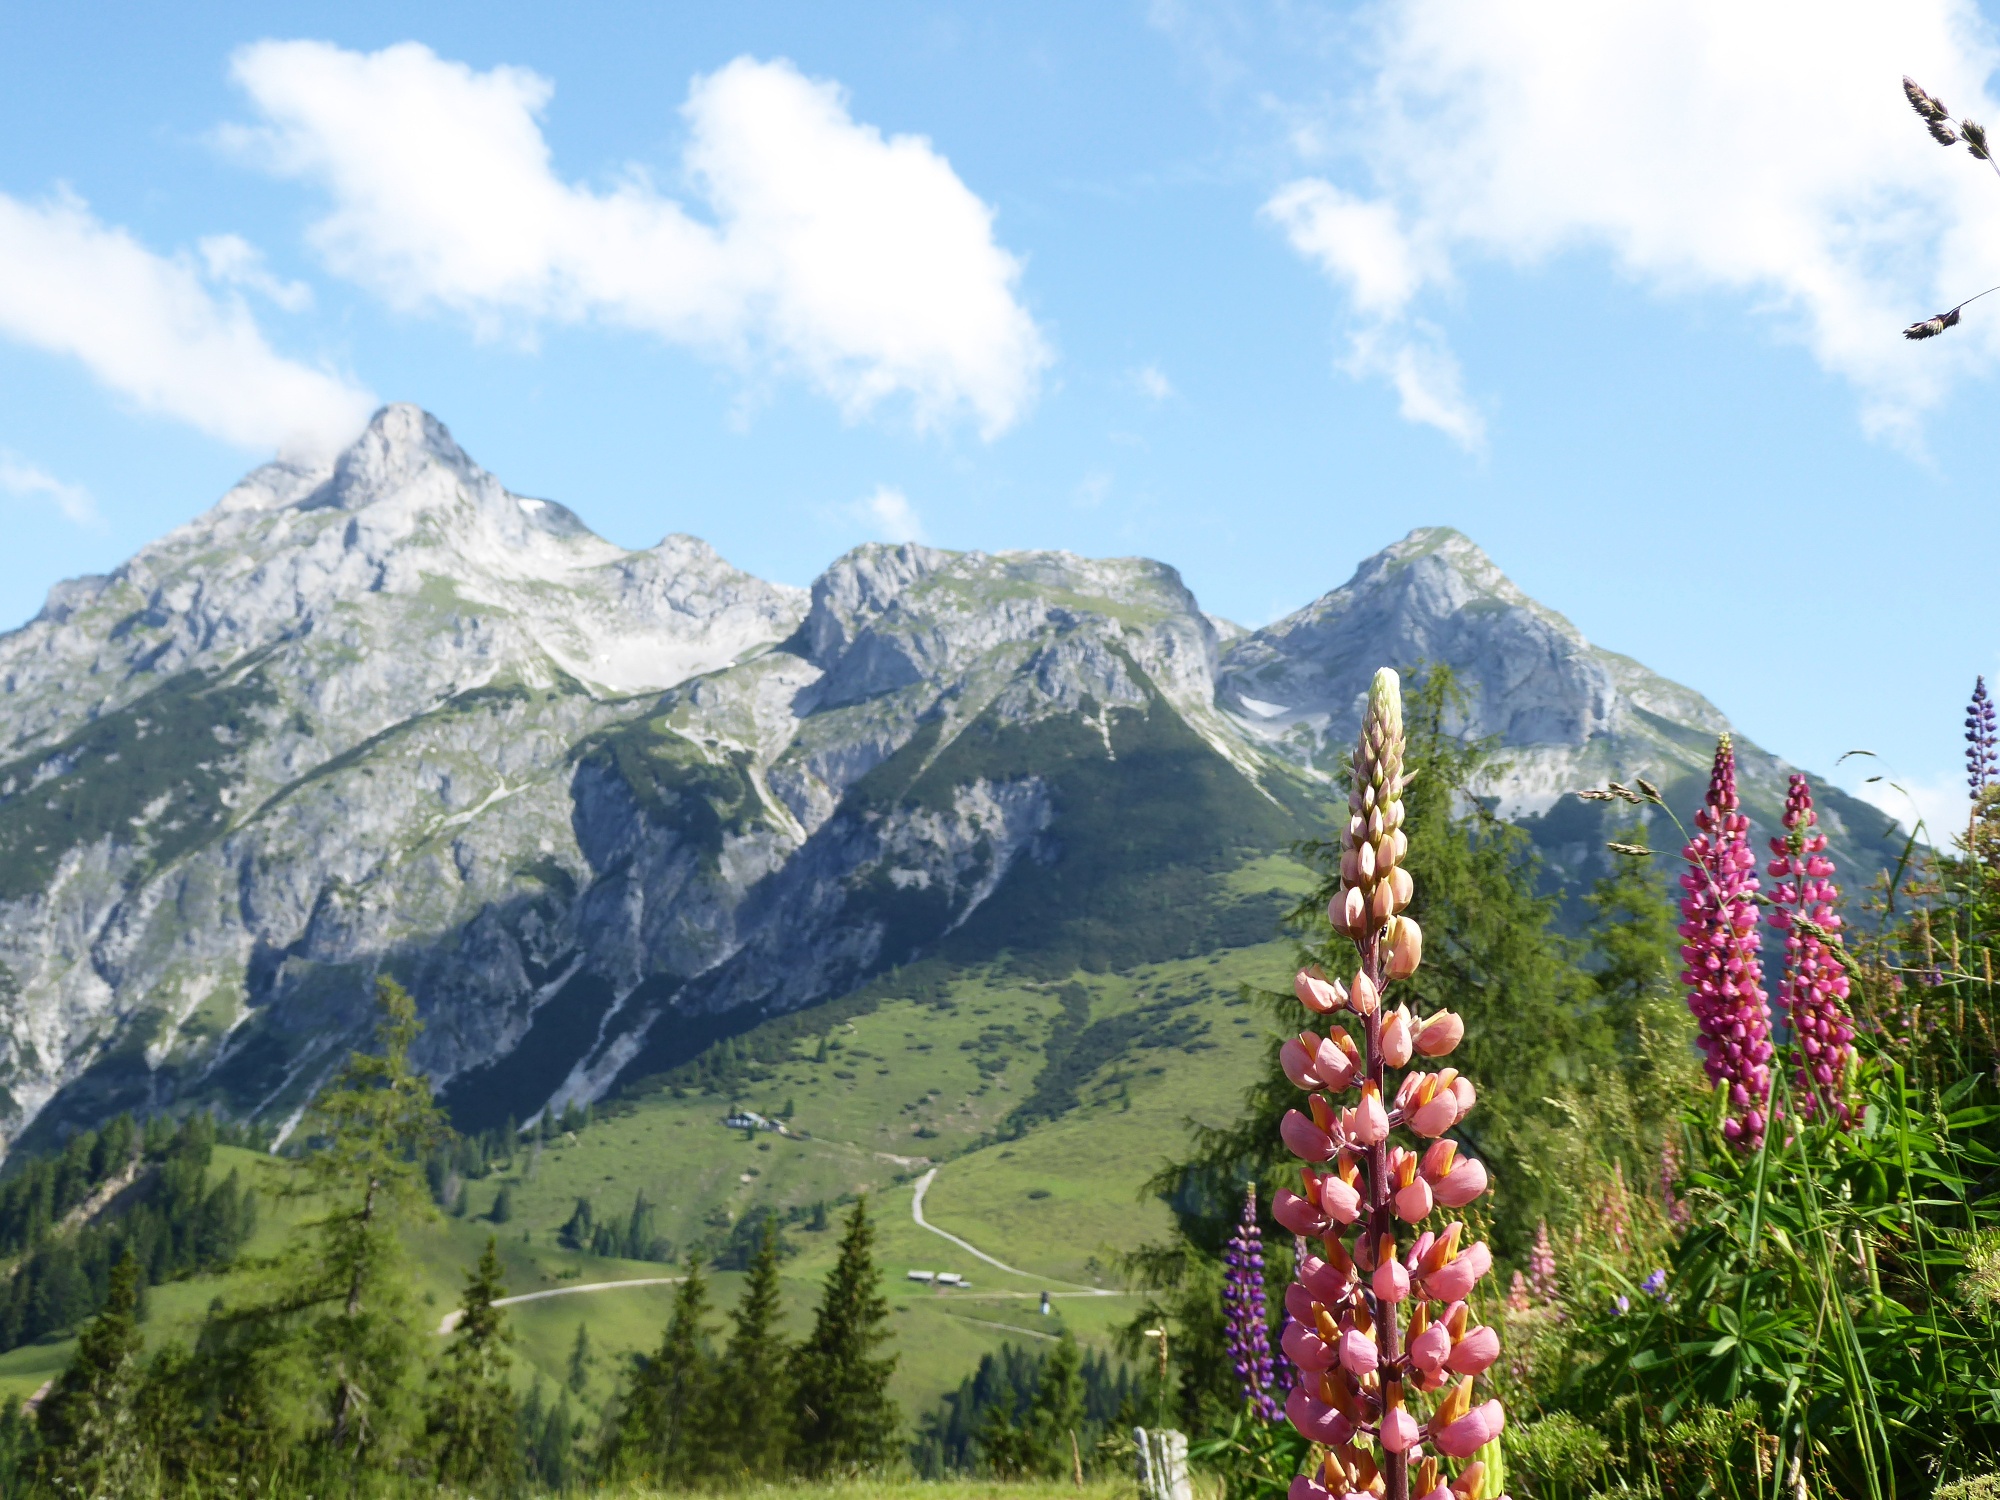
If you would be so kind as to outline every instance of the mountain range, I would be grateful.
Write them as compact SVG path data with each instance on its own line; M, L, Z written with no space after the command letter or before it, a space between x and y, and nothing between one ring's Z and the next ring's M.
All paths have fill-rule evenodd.
M334 460L270 463L113 573L59 583L36 618L0 642L0 1129L14 1143L116 1113L198 1103L284 1125L371 1022L372 978L393 972L415 992L426 1024L417 1057L467 1127L597 1099L763 1019L874 986L919 987L956 966L1002 960L1047 980L1268 940L1284 894L1258 871L1293 841L1331 828L1340 763L1376 666L1448 662L1467 695L1457 728L1503 746L1493 806L1530 830L1554 881L1573 889L1601 870L1606 833L1631 815L1568 794L1616 778L1650 777L1681 810L1699 798L1723 715L1697 693L1588 642L1562 616L1524 596L1469 539L1446 528L1418 528L1303 609L1252 632L1208 616L1171 566L1148 560L870 545L851 550L804 590L755 579L689 535L630 552L599 538L560 503L512 494L417 407L390 405ZM1835 855L1858 882L1890 857L1888 818L1816 782ZM1789 766L1738 737L1744 794L1760 838L1777 822Z

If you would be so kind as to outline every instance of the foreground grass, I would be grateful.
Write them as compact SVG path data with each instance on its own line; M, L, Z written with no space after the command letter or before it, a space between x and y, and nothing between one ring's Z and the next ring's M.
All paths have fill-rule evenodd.
M642 1485L617 1484L581 1487L559 1492L537 1490L526 1492L529 1500L703 1500L1133 1500L1137 1487L1133 1480L1090 1479L1080 1488L1071 1482L1036 1479L1001 1480L962 1478L927 1481L909 1477L814 1482L810 1481L672 1492ZM349 1500L469 1500L475 1497L428 1486L370 1490ZM243 1500L250 1495L262 1500L316 1500L305 1492L259 1486L253 1481L212 1492L216 1499ZM1205 1476L1195 1476L1196 1500L1208 1500L1219 1491ZM149 1488L122 1496L118 1500L160 1500L160 1493ZM184 1490L174 1500L209 1500Z

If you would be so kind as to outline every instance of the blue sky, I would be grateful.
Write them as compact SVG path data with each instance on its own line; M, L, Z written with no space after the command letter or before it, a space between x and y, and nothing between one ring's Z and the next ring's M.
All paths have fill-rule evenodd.
M1342 582L1359 559L1419 524L1457 525L1588 636L1706 692L1756 741L1823 772L1852 747L1844 782L1889 767L1941 818L1957 819L1958 713L1975 673L2000 671L1995 402L2000 300L1930 344L1906 345L1899 327L2000 279L2000 179L1927 141L1898 89L1905 70L1975 117L1999 52L1974 5L1583 5L1041 4L29 7L6 1L0 88L0 620L25 620L57 578L112 567L281 447L331 443L375 398L420 401L514 489L561 499L603 534L633 547L688 530L757 574L800 584L857 541L913 535L942 546L1149 554L1177 565L1209 610L1257 625Z

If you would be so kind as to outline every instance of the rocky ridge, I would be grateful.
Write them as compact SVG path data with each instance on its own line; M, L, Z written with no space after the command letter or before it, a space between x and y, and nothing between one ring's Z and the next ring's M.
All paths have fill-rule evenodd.
M38 618L0 640L0 1127L9 1133L202 1099L237 1113L287 1120L368 1021L368 985L385 968L411 984L427 1020L420 1059L471 1123L594 1096L752 1018L839 995L897 965L1008 955L1045 966L1138 961L1151 946L1256 940L1272 908L1228 894L1229 871L1325 823L1332 767L1375 664L1450 661L1469 690L1466 729L1503 738L1513 765L1495 793L1572 875L1588 873L1602 819L1563 790L1642 773L1684 792L1724 720L1704 699L1597 647L1520 592L1456 532L1419 530L1294 616L1249 633L1207 617L1171 567L1145 560L867 546L838 559L806 592L753 579L689 536L630 553L598 538L560 504L511 494L415 407L389 406L339 459L319 467L271 464L111 575L59 584ZM1746 783L1767 819L1786 768L1745 746ZM1836 796L1837 832L1857 849L1886 821Z

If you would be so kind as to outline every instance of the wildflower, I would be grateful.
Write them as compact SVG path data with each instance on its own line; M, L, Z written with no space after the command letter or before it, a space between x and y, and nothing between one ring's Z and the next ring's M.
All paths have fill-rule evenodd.
M1544 1302L1555 1302L1558 1296L1555 1260L1545 1219L1538 1222L1536 1239L1528 1261L1530 1287L1537 1298Z
M1770 1087L1770 1021L1762 986L1756 918L1752 898L1758 883L1747 839L1748 819L1738 811L1734 754L1729 735L1719 740L1705 804L1696 815L1697 833L1682 851L1690 867L1682 876L1682 956L1687 965L1681 976L1701 1032L1697 1040L1711 1084L1728 1090L1729 1117L1724 1124L1724 1136L1741 1149L1754 1149L1764 1136Z
M1677 1224L1685 1223L1691 1215L1687 1204L1677 1196L1674 1190L1679 1177L1680 1159L1678 1148L1671 1138L1663 1141L1661 1149L1660 1180L1663 1206L1670 1222Z
M1616 1313L1621 1316L1629 1312L1630 1305L1629 1298L1622 1293L1613 1298L1613 1305Z
M1640 1290L1645 1294L1661 1301L1666 1300L1665 1289L1667 1274L1665 1268L1656 1268L1642 1282Z
M2000 778L2000 735L1996 735L1996 711L1981 674L1976 679L1975 688L1968 706L1965 721L1967 779L1971 796L1976 800L1984 789Z
M1447 1489L1438 1458L1466 1459L1500 1433L1506 1416L1498 1400L1472 1405L1472 1380L1500 1357L1499 1335L1489 1326L1469 1326L1468 1297L1493 1265L1488 1246L1466 1240L1463 1222L1423 1230L1437 1208L1462 1208L1488 1190L1486 1169L1443 1136L1477 1104L1473 1084L1449 1066L1427 1073L1407 1065L1448 1056L1463 1039L1463 1020L1449 1011L1421 1019L1383 994L1422 964L1422 933L1404 911L1413 897L1402 797L1404 744L1398 676L1378 671L1353 759L1349 817L1341 839L1341 889L1328 904L1328 920L1359 952L1360 966L1345 987L1303 972L1294 985L1308 1012L1349 1015L1326 1040L1305 1032L1281 1049L1285 1072L1306 1094L1305 1109L1288 1111L1280 1127L1286 1146L1305 1163L1302 1196L1280 1191L1272 1213L1294 1231L1319 1237L1325 1256L1302 1255L1285 1303L1292 1316L1280 1343L1301 1376L1284 1404L1287 1418L1324 1452L1317 1470L1292 1482L1290 1500L1318 1500L1371 1493L1462 1498L1478 1492L1484 1470L1470 1462ZM1424 1421L1405 1405L1404 1391L1442 1392L1458 1376ZM1399 1129L1416 1138L1414 1146L1392 1141ZM1406 1225L1417 1231L1414 1243L1398 1244Z
M1507 1300L1509 1313L1524 1314L1530 1310L1532 1305L1526 1281L1521 1271L1517 1270L1513 1273Z
M1769 923L1785 936L1786 962L1777 1000L1789 1019L1798 1065L1795 1073L1800 1111L1808 1121L1824 1111L1833 1115L1844 1128L1852 1124L1850 1108L1841 1097L1841 1085L1852 1042L1853 1024L1844 1006L1850 989L1848 977L1820 934L1837 934L1842 922L1832 909L1839 896L1825 835L1816 831L1817 818L1807 777L1792 774L1783 819L1786 835L1769 841L1774 857L1766 870L1776 881Z
M1245 1399L1261 1419L1277 1421L1281 1408L1274 1392L1275 1377L1266 1312L1263 1255L1255 1184L1246 1187L1242 1217L1225 1250L1226 1275L1223 1295L1227 1343Z

